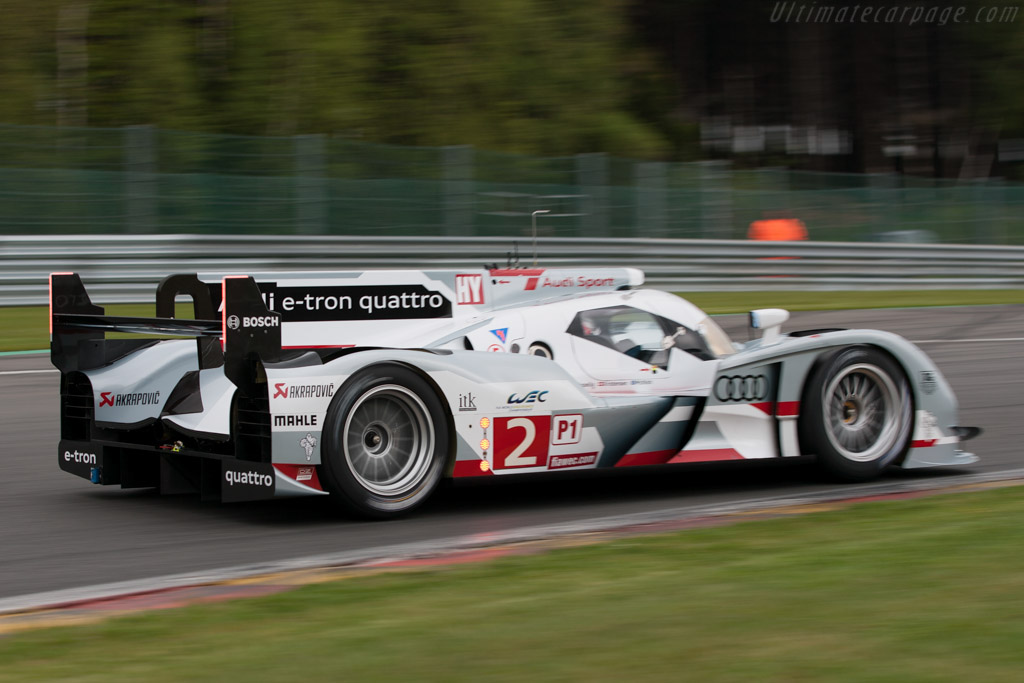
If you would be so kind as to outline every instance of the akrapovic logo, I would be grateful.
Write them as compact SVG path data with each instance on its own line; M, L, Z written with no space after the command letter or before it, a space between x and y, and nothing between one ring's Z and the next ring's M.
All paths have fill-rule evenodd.
M334 384L301 384L275 383L272 398L277 399L327 398L332 397L335 389Z
M101 392L99 407L128 407L144 405L155 405L160 403L160 391L153 392L138 392L119 394L112 392Z
M83 464L88 464L92 465L97 463L96 455L92 453L82 452L77 450L72 451L65 451L63 457L66 462L71 462Z
M254 471L235 471L230 469L225 471L225 481L231 486L237 485L242 485L266 487L272 487L274 482L273 476L268 474L264 474Z

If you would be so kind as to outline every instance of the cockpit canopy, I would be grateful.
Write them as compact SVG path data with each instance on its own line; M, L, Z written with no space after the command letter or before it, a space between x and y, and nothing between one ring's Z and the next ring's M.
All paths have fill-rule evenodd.
M716 356L700 333L661 316L626 305L619 305L581 311L574 317L567 330L569 334L606 347L643 362L663 369L667 366L670 349L677 348L702 360L713 360Z

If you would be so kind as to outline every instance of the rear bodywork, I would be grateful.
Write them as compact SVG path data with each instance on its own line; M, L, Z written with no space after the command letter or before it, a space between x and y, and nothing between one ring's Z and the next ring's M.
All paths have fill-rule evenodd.
M171 276L158 288L155 318L117 318L93 304L77 274L51 275L51 342L53 363L61 370L61 438L58 454L60 468L96 483L158 488L165 493L199 492L204 498L234 501L301 495L327 495L319 478L324 428L333 396L358 372L384 364L402 364L426 378L445 407L451 446L446 471L452 478L657 464L801 456L798 424L808 375L831 351L853 345L873 346L890 355L905 372L912 389L914 435L900 467L967 464L975 457L960 450L956 400L944 377L924 353L899 336L872 330L842 330L758 340L713 354L707 344L627 355L578 331L580 316L589 311L635 311L626 330L636 338L652 329L643 314L700 338L708 319L698 309L671 294L635 289L643 275L632 269L490 269L486 270ZM191 297L195 315L189 320L173 319L175 297ZM531 353L541 345L554 360Z

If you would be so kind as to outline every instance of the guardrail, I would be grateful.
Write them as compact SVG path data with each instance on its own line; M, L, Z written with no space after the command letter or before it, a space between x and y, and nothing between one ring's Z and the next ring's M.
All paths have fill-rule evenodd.
M286 270L354 270L396 268L477 268L493 262L503 266L517 241L521 267L533 265L531 238L438 237L432 238L383 237L223 236L172 235L146 236L103 235L99 236L0 236L0 306L46 304L49 272L79 272L99 303L154 301L155 284L167 274L195 272L248 272ZM759 242L714 240L538 238L539 266L632 266L644 270L649 285L676 291L903 289L1024 289L1024 247L962 245L798 242Z

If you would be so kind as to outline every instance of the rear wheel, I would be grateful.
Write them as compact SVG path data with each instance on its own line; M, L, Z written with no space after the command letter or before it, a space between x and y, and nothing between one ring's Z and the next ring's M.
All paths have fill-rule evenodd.
M895 361L881 351L868 347L852 347L836 352L822 361L811 374L804 391L802 414L800 420L800 437L803 450L817 455L819 464L829 473L846 481L862 481L875 477L908 451L912 429L912 401L906 375Z
M449 443L447 424L440 401L428 382L411 370L400 365L386 364L366 368L352 377L333 399L325 420L323 459L321 469L332 498L349 509L365 516L383 518L401 515L421 504L436 487L442 475Z

